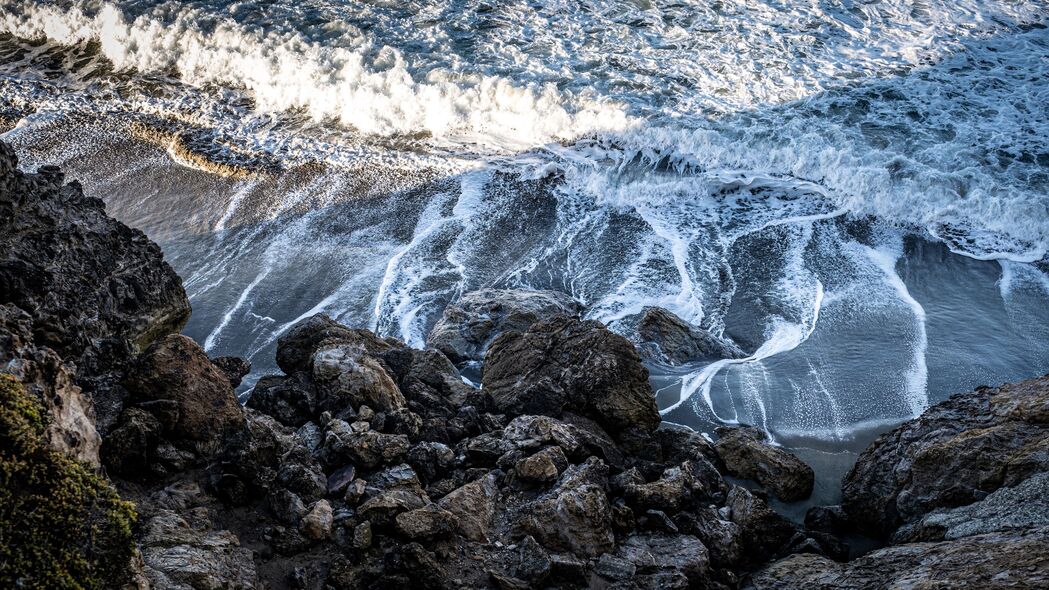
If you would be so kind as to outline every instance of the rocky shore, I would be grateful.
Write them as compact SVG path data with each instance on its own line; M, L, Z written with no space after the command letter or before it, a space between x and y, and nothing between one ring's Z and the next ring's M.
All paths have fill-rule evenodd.
M0 588L302 589L405 588L1049 588L1049 378L958 395L877 439L843 481L843 505L813 508L800 525L772 510L770 498L791 502L810 496L813 470L753 428L719 428L716 439L660 421L644 360L671 364L744 355L737 347L654 307L627 321L633 341L581 316L583 308L563 293L491 290L470 293L447 309L422 350L317 315L300 321L279 339L276 362L283 373L261 378L243 407L233 393L250 366L242 358L210 358L196 342L178 333L191 312L180 280L146 236L107 217L102 201L86 197L55 168L23 174L10 147L0 143L0 523ZM851 560L847 540L857 533L877 539L885 546ZM481 388L464 381L463 373L477 374Z

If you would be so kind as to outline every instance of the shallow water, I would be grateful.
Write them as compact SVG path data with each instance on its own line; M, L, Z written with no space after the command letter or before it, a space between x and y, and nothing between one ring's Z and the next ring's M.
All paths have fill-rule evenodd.
M680 367L650 367L665 418L707 431L721 422L759 424L816 467L821 476L813 503L836 500L837 480L872 437L949 394L1049 372L1049 34L1046 2L715 2L265 2L113 2L0 0L0 118L26 166L59 162L116 216L155 238L184 280L195 311L186 331L214 354L247 355L255 365L247 385L272 370L275 338L298 319L320 311L420 346L444 306L466 291L489 286L552 288L570 293L588 306L587 315L622 330L619 320L649 305L660 305L741 345L752 357L739 361Z

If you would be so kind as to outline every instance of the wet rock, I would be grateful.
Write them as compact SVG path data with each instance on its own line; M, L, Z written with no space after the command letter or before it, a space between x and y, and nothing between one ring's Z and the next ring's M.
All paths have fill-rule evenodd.
M172 408L175 412L161 415L156 411L151 412L159 418L173 438L213 444L222 438L224 434L243 428L245 423L244 414L234 395L228 379L210 360L199 345L189 338L181 335L170 335L150 346L137 360L124 382L130 394L129 401L146 407L148 403L156 403L154 407ZM166 423L164 416L174 417L174 423Z
M367 354L366 350L359 344L329 344L317 348L312 357L312 377L318 387L319 397L318 409L338 413L348 406L355 408L365 405L380 412L391 412L407 408L407 402L394 381L380 362Z
M498 337L489 348L483 373L483 386L500 410L514 416L535 414L559 417L568 410L592 418L612 433L631 428L654 430L660 421L654 398L648 383L648 373L632 345L597 322L563 317L535 324L524 333L508 332Z
M389 464L401 460L409 450L409 439L403 435L392 435L373 431L367 422L356 422L351 425L342 420L334 419L328 424L324 436L324 441L318 455L322 462L330 466L339 466L351 463L364 468L372 468L382 464Z
M736 568L741 562L744 554L742 529L737 524L724 519L717 509L710 507L704 507L693 511L683 512L675 516L675 522L682 533L693 535L708 549L711 563L720 568Z
M297 373L289 377L269 376L261 378L255 386L245 405L271 416L287 426L297 428L316 418L319 413L317 409L317 396L314 385L306 373Z
M812 530L834 534L840 534L844 532L848 529L848 521L843 509L838 505L833 506L815 506L806 511L804 522L807 528Z
M773 557L786 553L799 530L797 526L771 509L766 502L741 486L734 486L729 492L726 504L729 520L738 526L747 552L744 557L748 564L757 565Z
M496 502L499 496L499 491L495 474L491 474L467 484L445 495L439 502L440 508L449 511L458 521L460 534L469 539L476 542L488 542L495 516Z
M250 373L251 367L251 363L246 359L240 357L226 356L211 359L213 364L221 370L226 375L230 382L231 387L235 389L240 385L243 378Z
M346 344L357 347L370 355L378 355L395 347L394 343L381 339L367 330L349 328L336 322L324 314L316 314L297 323L278 339L276 357L277 365L288 375L301 371L310 371L314 353L323 346Z
M32 332L32 318L15 305L0 305L0 372L11 374L21 382L29 395L39 403L46 416L45 440L51 449L96 467L100 465L99 453L101 445L101 438L95 427L94 410L90 400L84 396L76 383L72 367L66 365L54 351L46 347L38 347L34 344Z
M771 444L766 433L758 427L744 427L740 428L718 428L717 432L720 438L715 444L715 448L730 474L753 480L760 484L782 500L789 502L803 500L811 495L814 483L814 472L807 464L788 452Z
M308 509L307 514L302 518L301 528L302 532L306 538L316 541L326 540L331 537L333 521L333 512L330 503L323 499L316 502Z
M154 589L181 590L187 588L198 590L211 590L220 588L234 590L251 590L258 587L259 583L251 551L240 547L238 538L229 531L209 531L195 528L171 511L162 511L146 523L141 548L145 574Z
M545 449L518 461L514 466L514 471L517 477L526 482L535 483L546 483L555 481L568 466L568 461L560 447L554 446Z
M690 535L647 534L632 536L622 542L616 552L616 556L632 564L638 573L646 574L663 573L678 573L697 583L706 577L709 567L709 558L707 549L699 539Z
M773 563L750 577L743 587L752 590L769 590L785 588L804 588L814 590L838 590L842 588L962 588L1000 589L1049 587L1049 528L1039 528L972 536L952 541L906 544L879 549L847 563L839 563L814 554L797 554Z
M523 534L530 534L545 547L557 551L569 551L578 555L595 556L611 551L615 545L612 527L612 510L606 494L608 468L604 463L594 457L582 465L571 467L563 474L556 487L534 501L522 506L516 520L516 527Z
M440 508L436 505L432 504L420 508L399 514L395 520L396 529L401 535L414 540L448 536L458 528L458 520L450 511Z
M447 306L442 317L432 329L427 340L428 345L440 351L456 364L481 360L488 346L500 333L508 331L524 332L535 323L559 315L578 316L582 310L582 306L566 294L550 291L484 289L466 294L458 301Z
M862 453L843 481L843 506L849 517L861 530L876 536L888 536L902 524L916 521L932 510L969 504L1004 486L1014 486L1033 474L1049 470L1049 376L995 388L980 388L974 392L955 396L930 408L919 418L905 423L880 437Z
M640 344L639 351L643 357L673 365L685 364L689 362L744 358L747 354L729 340L717 337L702 329L692 325L665 309L656 307L650 307L645 309L638 317L627 320L628 324L636 322L636 330Z

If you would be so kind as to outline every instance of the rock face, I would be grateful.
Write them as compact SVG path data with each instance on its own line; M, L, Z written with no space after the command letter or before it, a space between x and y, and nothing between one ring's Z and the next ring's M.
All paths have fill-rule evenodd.
M483 373L483 386L501 411L515 415L538 414L559 417L567 410L592 418L611 432L631 429L650 431L658 426L660 419L654 398L647 381L648 373L631 344L599 323L561 316L552 320L535 324L524 333L510 332L502 334L489 347Z
M910 421L877 439L860 457L843 482L843 506L852 521L869 533L883 537L890 535L902 524L913 522L934 509L961 506L980 500L1001 487L1013 487L1033 474L1049 471L1049 378L1044 377L998 388L981 388L974 392L956 396L927 410L919 419Z
M797 554L780 561L753 575L743 588L755 590L793 588L819 590L839 590L845 588L966 588L1001 589L1049 587L1049 529L1043 527L1014 532L979 535L952 542L906 544L878 550L845 564L835 562L821 556L809 554Z
M458 301L446 307L442 317L430 332L427 341L428 345L440 351L456 364L482 360L488 346L499 334L509 331L523 332L540 320L546 320L558 315L577 316L582 312L582 306L566 294L553 291L540 291L493 289L484 289L466 294Z
M108 375L114 368L110 365L144 348L159 337L180 330L188 318L191 310L180 279L163 259L160 249L143 234L107 216L102 200L85 197L78 183L63 184L65 176L55 167L45 167L37 174L23 174L17 170L17 160L10 147L0 142L0 304L14 304L30 315L35 344L55 350L63 359L77 362L79 384L100 397L114 395L118 414L120 393L111 391ZM99 407L100 415L111 409Z
M639 351L643 357L672 365L711 360L744 358L747 354L729 340L716 337L708 332L690 324L667 310L655 306L645 309L638 317L630 319L627 323L636 324L635 328L639 342Z
M715 444L715 448L729 473L744 478L756 481L782 500L789 502L803 500L811 495L814 483L814 472L807 464L788 452L771 444L766 433L758 427L744 427L742 428L718 428L717 432L720 437Z

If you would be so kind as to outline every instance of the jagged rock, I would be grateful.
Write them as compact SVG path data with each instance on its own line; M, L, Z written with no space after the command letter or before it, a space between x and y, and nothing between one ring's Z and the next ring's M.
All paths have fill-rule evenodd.
M227 356L217 357L212 359L212 363L222 371L226 375L230 382L231 387L235 389L240 385L243 378L250 373L251 367L251 363L246 359L239 357Z
M485 289L466 294L458 301L447 306L442 317L432 329L427 340L428 345L440 351L456 364L481 360L489 344L502 332L511 331L524 332L536 322L558 315L578 316L582 311L582 306L566 294L550 291Z
M240 547L238 538L229 531L209 531L196 529L175 513L164 510L146 524L142 544L142 555L145 566L145 574L155 590L213 590L217 589L242 590L253 590L259 586L252 551Z
M567 410L590 417L612 432L635 428L651 431L658 426L660 419L648 380L648 373L632 345L597 322L579 320L562 316L547 322L535 323L526 333L504 332L489 347L483 372L483 386L500 410L513 416L536 414L559 417Z
M102 440L96 429L92 404L82 393L80 387L76 385L74 372L52 349L34 346L32 331L32 318L17 306L0 304L0 372L11 374L21 382L27 393L39 402L46 415L45 440L51 449L96 467L100 465L99 453Z
M658 480L650 483L638 482L640 475L635 472L626 472L631 475L631 481L621 483L622 492L630 503L643 509L657 509L673 513L691 505L694 500L708 500L723 497L725 484L716 469L709 465L704 459L686 461L679 466L666 469Z
M715 444L715 448L730 474L756 481L781 499L788 502L803 500L811 495L815 479L813 469L790 453L769 443L767 433L757 427L743 427L739 428L718 428L717 432L720 438Z
M740 486L734 486L729 492L726 502L729 520L738 526L747 552L744 558L749 564L757 565L772 557L786 553L798 530L796 525L772 510L765 501L755 496L748 490Z
M646 574L665 573L678 573L697 583L705 578L709 568L709 558L707 549L701 541L694 536L686 535L649 534L631 536L621 543L615 555L632 564L638 573Z
M597 458L592 458L582 465L570 467L562 476L556 487L535 500L521 507L516 519L516 528L523 534L530 534L541 544L554 551L569 551L578 555L595 556L611 551L615 545L612 527L612 510L606 494L608 467Z
M711 441L705 435L684 426L663 422L652 435L660 450L660 459L665 462L677 464L690 460L705 459L717 468L722 467L720 457Z
M424 539L447 536L457 529L458 521L454 514L435 505L432 504L397 515L395 522L396 529L401 534L410 539Z
M636 572L636 566L629 560L606 553L597 560L594 569L595 573L604 578L621 582L633 578Z
M549 577L552 567L552 563L549 555L543 547L530 536L526 536L518 543L517 556L517 562L513 571L514 575L535 585L539 585Z
M516 449L528 452L550 445L555 445L561 448L567 455L577 457L586 451L577 436L577 428L553 418L545 416L519 416L511 421L503 430L501 439Z
M439 502L440 508L449 511L458 521L460 534L473 541L480 542L488 542L494 519L499 491L495 474L490 474L482 478L462 486L444 496Z
M181 335L170 335L150 346L136 361L132 370L125 379L125 386L131 394L129 401L142 406L153 402L155 408L164 408L173 412L163 417L150 408L144 407L158 418L173 438L207 443L217 441L226 433L242 428L245 423L244 414L234 395L228 379L210 360L199 345L189 338ZM173 418L173 422L165 423Z
M287 426L301 427L318 416L316 389L307 373L299 372L288 377L268 376L259 379L245 405L271 416Z
M307 514L302 518L301 529L304 535L309 539L316 541L320 541L330 538L332 532L333 518L333 512L330 503L326 500L321 499L308 508Z
M979 502L950 509L938 509L926 515L916 522L902 526L892 538L893 543L950 540L976 535L1042 527L1049 527L1049 472L1036 474L1015 486L1000 488Z
M340 412L349 405L356 409L364 405L381 412L391 412L407 408L407 402L394 381L380 362L367 354L362 345L356 343L325 344L317 348L312 357L312 378L318 387L319 399L318 408L322 411Z
M324 441L318 455L322 462L330 466L340 466L351 462L362 468L370 468L383 464L393 463L404 457L409 449L409 439L403 435L392 435L373 431L367 422L356 422L351 425L342 420L334 419L328 424L324 436Z
M1004 486L1014 486L1035 473L1049 471L1049 376L995 388L980 388L974 392L955 396L928 409L920 418L909 421L881 436L861 454L843 482L843 506L852 522L871 535L888 536L900 525L918 520L932 510L969 504Z
M849 528L847 517L839 504L834 506L815 506L806 511L804 522L806 527L811 530L834 534L840 534L844 532Z
M337 323L325 314L316 314L297 323L278 339L276 357L277 365L288 375L301 371L310 371L313 354L322 346L336 344L357 345L368 354L377 355L396 347L400 343L381 339L368 330L352 329Z
M434 442L423 442L413 446L409 451L407 460L425 484L431 483L440 479L454 464L455 456L451 448L442 443Z
M517 477L527 482L538 483L546 483L555 481L568 466L568 461L560 447L554 446L542 450L530 456L517 461L513 468Z
M744 358L747 354L729 340L717 337L702 329L692 325L665 309L656 307L649 307L636 317L627 319L625 323L634 325L639 343L639 353L646 358L673 365L685 364L689 362Z
M333 495L344 494L349 485L356 477L356 469L354 465L347 465L338 469L328 476L326 483L327 493Z
M744 553L742 529L737 524L724 519L718 511L711 507L705 507L692 511L682 512L675 516L675 523L681 532L695 536L708 548L711 564L721 568L735 568L741 563Z
M785 588L802 588L812 590L838 590L845 588L976 588L983 590L1049 587L1049 528L1038 528L973 536L951 541L907 544L879 549L847 563L839 563L814 554L797 554L773 563L750 577L743 587L749 590L777 590Z

